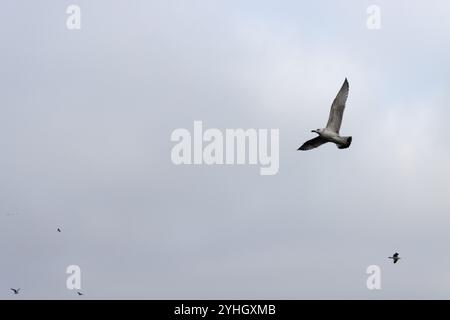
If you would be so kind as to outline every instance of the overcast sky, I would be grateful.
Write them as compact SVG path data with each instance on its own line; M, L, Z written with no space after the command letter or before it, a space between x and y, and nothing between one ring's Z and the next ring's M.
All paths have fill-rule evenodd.
M450 298L450 189L450 127L450 43L450 3L446 1L212 1L105 1L30 1L2 0L0 15L0 255L0 298L79 299L75 292L66 289L66 266L79 265L82 271L82 290L86 299L113 298L163 299L266 298L278 299L341 298ZM257 165L175 166L171 160L171 133L178 128L193 130L193 120L202 120L205 128L280 129L280 167L277 175L261 176ZM325 126L331 103L346 76L351 83L341 134L354 136L351 148L342 151L330 144L308 152L295 151L303 142L315 136L309 130ZM72 3L81 7L81 30L66 29L66 7ZM370 291L366 287L368 265L380 265L382 289ZM381 30L368 30L366 9L373 3L381 8ZM404 259L394 265L387 257L397 250ZM22 287L21 295L13 296L10 287Z

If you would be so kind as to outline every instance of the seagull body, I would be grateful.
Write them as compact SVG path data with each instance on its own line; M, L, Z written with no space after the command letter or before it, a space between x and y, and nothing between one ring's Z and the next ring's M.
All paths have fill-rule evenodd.
M398 262L397 261L401 259L399 256L399 253L394 253L392 257L388 257L389 259L393 259L393 262L394 264Z
M15 293L13 294L19 294L20 288L16 289L12 288L9 289L11 290Z
M310 131L319 134L319 136L304 143L298 150L304 150L302 151L310 150L316 148L325 143L330 142L335 143L339 149L345 149L349 147L352 141L352 136L340 136L339 132L341 125L346 102L348 96L349 90L349 86L347 78L346 78L340 90L337 95L332 104L328 121L326 128L318 129Z

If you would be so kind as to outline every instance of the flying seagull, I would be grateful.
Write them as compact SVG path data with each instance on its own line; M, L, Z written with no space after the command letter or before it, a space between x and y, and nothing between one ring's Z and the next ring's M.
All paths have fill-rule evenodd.
M330 142L335 143L339 149L345 149L349 147L352 141L352 136L340 136L339 132L341 125L346 102L348 96L349 90L349 84L346 78L341 88L333 102L331 108L329 117L328 122L325 128L313 130L311 132L317 133L319 136L308 141L303 144L298 150L310 150L316 148L325 143Z
M397 261L401 259L399 256L399 253L394 253L392 257L388 257L389 259L393 259L393 262L394 264L398 262Z
M56 229L58 230L56 231L61 232L61 229L59 228Z
M16 289L12 288L9 289L11 290L15 293L13 294L19 294L20 288Z
M77 290L77 294L80 296L84 295L82 294L84 293L82 293L78 291Z

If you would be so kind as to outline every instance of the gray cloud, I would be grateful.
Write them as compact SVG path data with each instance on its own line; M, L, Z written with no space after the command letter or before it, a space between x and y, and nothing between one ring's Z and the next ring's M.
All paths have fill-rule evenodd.
M446 253L449 203L447 189L450 132L448 126L450 48L446 43L450 7L446 1L378 2L382 13L382 28L376 32L366 29L366 9L372 2L349 1L342 4L324 0L317 4L294 1L219 2L215 1L81 1L82 30L67 31L65 9L73 1L53 2L8 1L1 7L0 34L3 40L0 106L0 249L2 253L0 298L11 298L9 287L22 287L20 298L77 298L65 286L67 265L76 264L82 268L82 286L87 298L446 298L450 280L450 257ZM260 176L257 166L174 166L170 161L171 131L180 127L191 129L194 120L202 120L206 128L280 128L280 170L276 176ZM351 148L342 152L331 145L303 154L295 150L326 117L332 100L345 76L350 80L350 95L341 133L355 137ZM382 267L382 291L367 291L365 269L373 263ZM405 258L394 266L386 258L396 250Z

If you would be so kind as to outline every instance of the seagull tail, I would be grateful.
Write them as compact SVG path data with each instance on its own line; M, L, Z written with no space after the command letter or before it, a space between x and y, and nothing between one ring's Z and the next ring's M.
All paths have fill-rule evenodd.
M344 138L346 142L343 144L337 147L340 149L344 149L348 148L351 144L352 140L352 136L348 136L350 137L342 137Z

